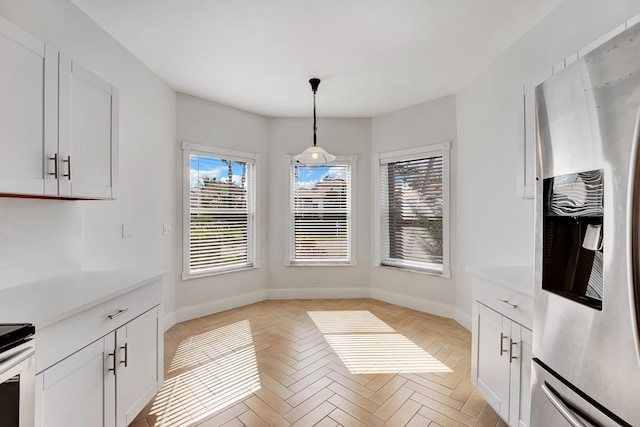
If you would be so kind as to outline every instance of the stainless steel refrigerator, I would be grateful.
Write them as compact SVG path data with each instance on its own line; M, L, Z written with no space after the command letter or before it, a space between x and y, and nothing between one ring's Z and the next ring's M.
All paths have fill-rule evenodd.
M532 398L531 422L534 427L613 425L640 426L640 346L639 342L640 292L640 158L639 147L640 75L640 25L634 25L536 87L538 150L536 193L536 262L534 304Z

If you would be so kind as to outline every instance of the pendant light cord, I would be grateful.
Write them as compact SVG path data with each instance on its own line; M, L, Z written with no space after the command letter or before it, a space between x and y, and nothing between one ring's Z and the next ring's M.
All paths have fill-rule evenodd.
M313 145L316 146L316 138L317 140L316 134L317 130L316 121L316 91L314 88L313 93L313 98L314 108L313 112L314 116L313 131L314 131L313 136Z
M320 83L320 79L316 78L313 78L309 80L313 93L313 107L314 105L313 114L314 118L313 127L313 145L315 148L316 144L317 137L316 135L317 131L316 114L316 94L318 87Z

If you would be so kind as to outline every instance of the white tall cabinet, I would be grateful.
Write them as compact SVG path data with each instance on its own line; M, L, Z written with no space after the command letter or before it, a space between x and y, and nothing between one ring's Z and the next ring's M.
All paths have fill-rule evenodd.
M118 153L118 90L112 85L4 18L0 17L0 116L0 194L41 197L102 199L114 198L117 179Z
M529 267L494 267L474 269L474 288L471 380L495 411L511 426L528 427L530 418L532 341L533 289L533 269Z

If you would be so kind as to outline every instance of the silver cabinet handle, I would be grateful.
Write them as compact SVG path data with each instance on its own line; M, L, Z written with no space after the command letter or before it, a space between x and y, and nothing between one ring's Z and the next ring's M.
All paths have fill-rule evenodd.
M129 311L129 308L123 308L125 309L120 309L115 313L107 315L107 317L110 319L108 320L112 320L125 313Z
M49 157L49 160L52 160L54 163L54 172L50 172L49 175L53 175L55 179L58 179L58 155L56 152L53 157Z
M499 355L501 356L508 351L504 349L503 343L505 339L508 339L508 336L504 335L501 331L500 342L500 351Z
M7 359L2 361L0 364L0 374L3 374L16 366L33 355L35 352L35 347L29 347L13 355Z
M541 390L553 405L570 424L574 427L587 427L567 405L558 396L545 383L541 385Z
M512 363L514 359L516 359L519 357L515 356L514 357L513 346L518 344L516 342L511 339L510 338L509 355L509 363Z
M508 305L510 307L515 310L518 306L515 304L510 303L508 300L504 299L500 299L498 300L504 304Z
M69 173L61 175L68 178L68 180L71 180L71 159L68 155L66 160L63 159L62 161L66 163L67 163L68 172Z
M125 343L123 347L122 345L119 349L124 350L124 360L119 362L121 363L119 364L124 364L125 367L128 367L128 343Z
M108 357L113 357L113 368L108 368L108 371L113 373L114 376L117 376L116 361L116 356L115 349L113 353L108 353Z

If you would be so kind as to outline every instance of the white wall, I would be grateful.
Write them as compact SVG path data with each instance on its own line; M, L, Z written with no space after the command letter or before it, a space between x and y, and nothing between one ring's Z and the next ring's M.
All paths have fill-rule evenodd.
M516 197L517 127L521 85L532 71L552 65L640 11L638 0L566 0L454 97L446 97L371 119L318 119L319 144L338 154L357 155L356 249L357 267L284 267L286 171L283 155L297 153L311 143L311 119L266 118L176 93L67 0L5 0L0 3L0 14L62 51L120 88L120 195L116 201L73 201L0 199L0 288L80 268L136 268L171 271L165 280L165 311L186 318L270 297L329 296L365 296L370 290L373 297L454 317L468 327L471 310L471 277L465 267L482 264L531 264L533 260L533 203ZM371 267L371 153L418 146L452 140L452 279L447 279ZM182 264L181 150L179 146L181 139L262 154L258 182L262 187L259 211L262 267L254 270L187 281L180 280ZM132 238L121 239L121 224L131 224ZM163 223L172 225L173 234L162 236ZM311 283L318 276L319 286Z
M408 108L376 117L372 121L372 140L371 149L373 153L382 153L451 141L450 161L451 181L451 265L453 270L457 264L455 241L457 232L456 225L456 177L459 170L456 165L457 142L456 129L456 96L450 95ZM456 300L456 275L454 270L451 278L442 278L435 276L373 266L371 270L371 296L381 300L448 317L454 317ZM371 211L375 210L372 204Z
M371 261L370 244L370 155L371 123L370 119L351 119L317 118L318 144L334 155L357 155L355 186L355 257L358 265L333 267L285 266L286 231L289 221L287 200L289 172L285 156L298 154L312 144L313 123L311 118L271 118L269 122L269 158L270 170L268 184L269 200L268 253L268 282L269 288L268 295L270 299L303 298L332 298L369 296L369 266ZM314 284L315 277L319 283Z
M456 245L458 249L457 275L457 306L460 313L471 314L472 278L465 268L480 265L532 265L534 253L533 226L533 201L518 198L516 184L518 161L518 115L521 110L522 85L531 73L544 68L549 68L633 16L640 12L640 3L636 0L618 0L611 2L596 0L566 0L526 34L464 89L457 94L458 150L457 221L458 225Z
M174 151L177 172L174 184L177 193L175 211L177 222L175 233L174 256L177 267L175 272L177 321L180 321L232 308L266 299L267 279L267 261L271 248L267 245L268 207L269 175L271 166L268 161L268 118L246 112L191 96L178 93L176 99L176 131L177 139ZM181 140L221 148L259 154L262 158L257 163L257 210L256 214L259 255L262 267L239 272L226 273L187 280L181 280L182 264L182 209L183 181Z
M78 9L69 0L3 0L0 4L0 14L115 85L120 89L120 118L119 197L112 201L70 201L15 199L0 199L0 288L77 269L114 269L173 270L173 235L162 236L162 223L174 224L175 202L174 188L175 174L174 151L175 129L175 92ZM165 311L172 312L174 308L173 276L169 274L164 281ZM124 222L132 226L132 238L121 239L121 226Z

